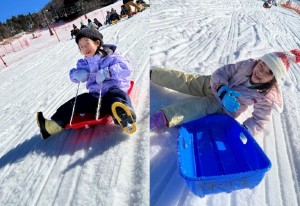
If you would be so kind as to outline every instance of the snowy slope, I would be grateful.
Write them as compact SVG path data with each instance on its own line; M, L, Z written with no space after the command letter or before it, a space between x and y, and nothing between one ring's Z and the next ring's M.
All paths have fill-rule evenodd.
M149 144L148 135L149 95L149 51L148 30L150 10L146 10L127 20L102 30L105 42L118 45L117 50L131 61L133 70L131 78L136 82L132 95L133 104L138 118L137 122L138 128L136 133L130 136L122 132L121 128L115 125L101 126L77 131L73 130L67 130L44 141L39 136L35 116L36 111L43 111L46 117L50 118L57 108L66 101L75 95L77 86L69 80L69 70L76 65L77 59L82 57L74 40L67 40L63 37L59 43L54 36L49 37L49 30L41 31L43 35L38 39L32 41L30 47L5 57L10 67L0 69L0 140L0 205L98 205L149 205ZM64 36L69 38L70 30L65 28ZM85 85L81 85L80 93L85 91ZM91 14L87 14L90 19L95 17Z
M194 73L209 74L224 64L232 63L249 58L257 58L268 52L290 50L294 48L300 48L300 15L277 6L267 10L262 7L263 1L243 0L235 0L231 1L223 0L188 0L184 1L178 0L169 1L165 0L151 1L151 16L150 39L151 67L161 66ZM174 128L150 134L150 197L151 205L166 206L182 205L189 206L203 205L212 206L218 205L227 206L295 206L300 205L300 144L299 137L300 117L299 100L300 90L299 84L300 76L300 65L292 66L283 87L284 111L280 114L273 112L272 120L263 134L257 136L256 139L272 162L272 167L260 184L252 190L246 189L235 191L229 194L225 193L210 195L200 198L192 194L187 187L184 180L180 177L177 164L177 153L176 148L178 129ZM174 102L190 97L150 84L150 113L152 114L162 107ZM250 115L251 111L239 118L240 121Z

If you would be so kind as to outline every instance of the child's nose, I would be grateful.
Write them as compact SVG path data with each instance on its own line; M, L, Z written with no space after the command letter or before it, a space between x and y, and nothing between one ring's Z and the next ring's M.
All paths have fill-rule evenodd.
M261 76L263 72L264 71L259 70L258 73L259 76Z

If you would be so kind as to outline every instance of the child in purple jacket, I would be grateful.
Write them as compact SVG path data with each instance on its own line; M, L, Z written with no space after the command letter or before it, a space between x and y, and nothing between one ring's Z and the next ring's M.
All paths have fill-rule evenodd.
M156 69L151 71L151 80L154 84L178 91L179 92L199 97L186 101L172 104L153 114L150 119L150 129L156 130L162 127L171 127L198 119L208 114L219 113L224 113L236 118L242 113L246 111L249 106L253 106L253 111L251 116L242 123L253 136L264 130L271 117L271 113L273 109L282 110L283 103L281 91L280 87L291 64L300 62L300 49L295 49L287 52L275 52L266 54L257 60L251 59L246 60L232 64L226 65L216 70L212 75L206 76L195 74L189 74L179 71L163 69Z
M81 94L71 99L58 108L51 118L50 120L44 118L42 112L37 112L37 121L40 128L41 138L46 139L50 136L62 131L70 121L72 114L94 113L96 115L99 97L101 99L100 118L107 115L111 115L113 118L115 123L123 127L125 132L130 134L136 131L136 118L130 99L127 92L130 87L130 67L128 62L126 59L115 52L116 46L112 45L103 45L103 35L94 29L82 29L76 36L76 41L81 53L86 57L77 61L77 68L70 69L70 80L75 83L85 82L89 92ZM73 112L73 107L76 100L76 103ZM130 131L128 128L130 124Z

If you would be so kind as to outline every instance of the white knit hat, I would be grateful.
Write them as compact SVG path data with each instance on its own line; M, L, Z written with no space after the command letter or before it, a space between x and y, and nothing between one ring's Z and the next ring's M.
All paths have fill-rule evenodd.
M299 63L300 61L300 50L298 49L294 49L288 52L275 52L266 54L259 59L263 61L264 61L272 71L278 83L279 83L283 82L285 75L289 69L291 63Z

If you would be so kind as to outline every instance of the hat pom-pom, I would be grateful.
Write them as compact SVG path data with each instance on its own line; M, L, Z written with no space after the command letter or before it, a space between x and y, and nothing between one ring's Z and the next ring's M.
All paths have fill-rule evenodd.
M296 58L295 59L295 63L299 63L300 61L300 50L298 49L294 49L290 51L290 52L294 54Z

